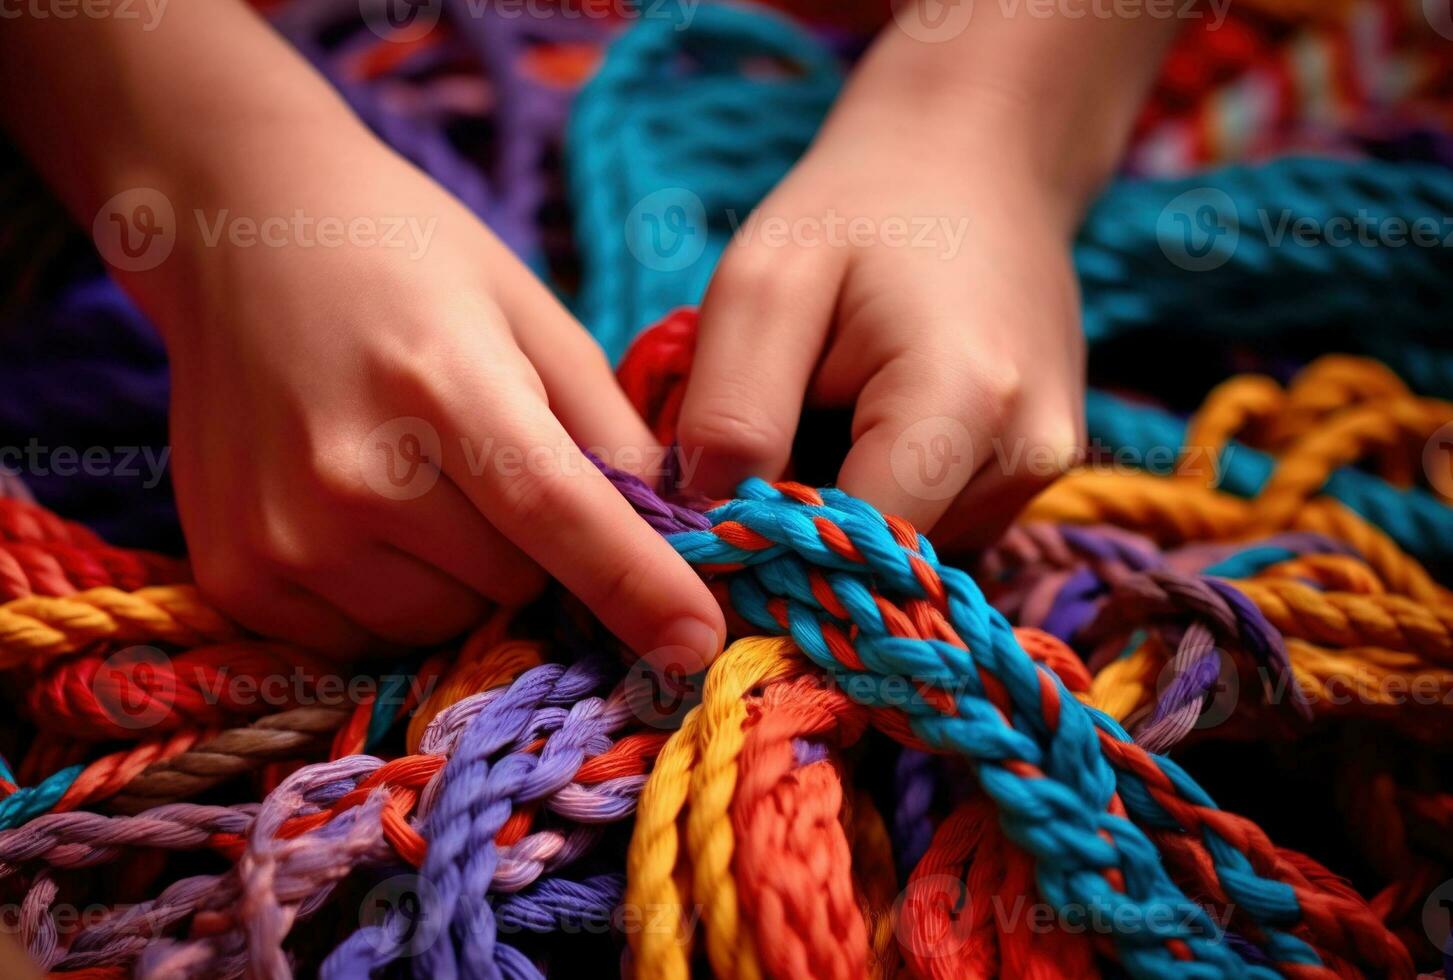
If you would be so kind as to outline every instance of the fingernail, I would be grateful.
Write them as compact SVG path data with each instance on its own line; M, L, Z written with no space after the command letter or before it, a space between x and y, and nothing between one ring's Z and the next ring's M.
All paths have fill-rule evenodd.
M721 651L723 640L718 631L701 620L690 617L684 617L671 623L658 635L657 650L652 652L655 657L666 656L675 662L675 666L689 673L695 673L705 669Z

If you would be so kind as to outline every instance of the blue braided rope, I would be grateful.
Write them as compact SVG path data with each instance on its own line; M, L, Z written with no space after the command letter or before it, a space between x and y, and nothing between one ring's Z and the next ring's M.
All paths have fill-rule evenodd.
M974 764L981 786L997 803L1006 832L1035 856L1040 892L1063 914L1102 909L1114 927L1136 923L1113 934L1123 963L1134 976L1273 976L1275 971L1246 962L1228 945L1216 924L1169 879L1154 846L1136 824L1105 811L1117 789L1133 817L1152 826L1175 826L1139 778L1113 769L1100 749L1096 728L1128 743L1130 737L1112 720L1074 700L1051 672L1035 664L1018 644L1009 623L988 604L966 572L940 565L923 536L912 553L899 546L883 517L867 504L836 490L823 490L823 507L796 502L760 480L744 482L736 499L709 513L712 522L735 521L775 543L758 551L737 548L708 530L671 534L670 541L689 562L706 565L745 564L751 572L731 578L733 607L759 629L782 632L767 604L772 597L786 599L788 631L806 655L831 673L852 698L874 707L895 707L907 714L914 734L931 747L965 757ZM1296 895L1288 885L1259 877L1242 853L1207 828L1202 837L1228 895L1266 931L1265 949L1280 963L1320 963L1312 947L1282 930L1301 920ZM923 589L909 561L914 554L937 572L947 593L949 618L968 647L889 635L873 593L923 598ZM865 670L850 670L833 656L821 630L825 624L856 627L855 650ZM839 527L864 558L867 568L827 547L813 522L821 516ZM953 693L956 715L944 716L895 680L924 682ZM1183 797L1201 807L1215 804L1170 760L1155 759ZM810 585L809 571L818 570L852 622L838 622L820 605ZM999 680L1016 710L1008 725L983 688L983 674ZM1051 731L1042 716L1041 684L1053 683L1061 705L1058 726ZM1195 962L1179 962L1165 947L1173 939L1187 944ZM1030 763L1048 778L1024 778L1009 763ZM1114 890L1103 874L1112 868L1124 874L1125 893Z

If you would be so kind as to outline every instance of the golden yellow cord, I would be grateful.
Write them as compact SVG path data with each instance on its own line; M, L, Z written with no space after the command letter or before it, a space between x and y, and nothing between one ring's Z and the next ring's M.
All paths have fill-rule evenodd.
M98 587L62 597L24 596L0 605L0 669L6 669L80 651L100 639L131 643L164 643L190 647L242 638L242 630L207 603L192 585L147 586L130 593L113 587Z
M628 852L625 909L643 924L629 935L637 980L684 980L689 976L690 928L677 875L680 870L700 906L708 956L717 977L758 977L761 971L747 929L743 928L732 869L733 837L728 811L736 784L736 760L743 745L748 693L758 686L790 677L809 668L790 640L782 637L753 637L735 641L709 668L702 703L691 710L661 751L639 800L635 828ZM688 861L684 864L678 825L684 811Z

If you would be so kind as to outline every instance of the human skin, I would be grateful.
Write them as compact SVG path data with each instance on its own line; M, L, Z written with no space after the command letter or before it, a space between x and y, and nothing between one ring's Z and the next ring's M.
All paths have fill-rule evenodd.
M639 653L669 651L705 662L725 636L721 610L699 578L633 511L576 445L600 448L611 462L641 471L658 447L618 387L599 347L516 258L464 206L370 135L322 79L252 12L234 0L193 0L169 5L152 31L115 18L18 17L0 30L0 76L11 91L45 94L5 100L3 122L83 227L116 195L137 188L155 189L175 208L176 246L156 268L112 273L159 327L172 367L172 476L197 583L226 613L262 633L345 654L388 643L418 644L444 640L477 622L491 602L517 603L538 592L548 572L584 600L608 627ZM215 235L219 215L285 219L299 211L315 219L410 218L431 231L426 248L312 247L284 239L277 247L238 246L230 233ZM373 432L397 419L421 420L439 436L441 477L420 496L400 500L369 485Z
M155 268L112 272L161 330L172 363L172 467L180 514L198 584L224 610L257 632L336 652L441 641L477 623L491 603L523 602L555 576L635 651L709 661L726 632L719 607L698 578L576 449L580 443L649 478L660 449L619 390L600 351L584 330L470 212L372 136L303 61L237 0L169 4L151 29L113 17L38 18L26 7L0 31L0 79L9 91L45 94L4 100L0 119L84 227L119 194L146 187L162 194L176 212L176 246ZM1165 22L1005 18L983 3L968 30L948 44L925 44L890 25L864 61L808 155L760 207L761 215L969 216L971 229L953 256L885 246L774 249L743 241L729 250L710 288L681 427L683 450L698 463L698 487L724 496L742 475L780 475L803 405L854 405L854 445L842 468L841 484L886 509L968 539L987 535L1043 480L980 461L948 500L907 491L890 464L895 444L917 418L960 420L976 445L995 436L1040 442L1072 456L1082 424L1083 357L1067 243L1080 208L1110 170L1170 29ZM208 233L224 215L282 219L300 212L315 219L410 218L430 232L422 248L310 247L294 239L260 248ZM439 436L438 481L408 500L381 493L368 471L378 431L401 420Z
M993 541L1028 499L1081 456L1084 443L1084 348L1070 244L1083 209L1117 164L1138 107L1180 22L1163 16L1091 16L1085 3L1057 4L1049 17L1040 4L977 2L961 32L933 42L909 0L868 51L807 154L743 225L716 270L701 311L698 344L678 429L683 451L696 461L696 488L719 496L748 474L774 479L783 474L804 408L852 409L852 445L838 473L839 486L928 530L939 543L978 547ZM771 218L802 231L772 240L767 233ZM843 222L859 222L859 241L851 241Z

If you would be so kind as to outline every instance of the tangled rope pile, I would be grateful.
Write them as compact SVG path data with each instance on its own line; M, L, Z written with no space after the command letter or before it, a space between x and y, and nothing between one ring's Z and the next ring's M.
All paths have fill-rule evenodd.
M1237 357L1279 370L1221 383L1188 421L1142 399L1092 391L1090 460L1044 492L999 544L957 567L910 526L836 490L754 481L709 509L608 470L618 489L730 602L738 637L701 678L629 659L564 596L498 614L461 642L385 664L347 665L248 635L199 595L185 562L113 544L27 499L24 482L0 478L0 661L19 719L1 741L0 847L7 925L41 969L66 977L535 976L614 966L640 978L1193 976L1410 977L1450 956L1444 900L1453 898L1453 803L1442 744L1453 706L1453 404L1453 366L1436 312L1449 300L1450 249L1355 250L1275 239L1260 215L1412 222L1453 208L1453 177L1437 167L1293 159L1178 179L1116 182L1088 217L1075 251L1095 351L1147 350L1173 326L1175 343L1217 344L1208 377ZM585 273L577 308L615 351L643 319L699 298L734 211L745 215L805 146L841 82L839 60L809 35L757 12L710 6L689 25L648 17L613 47L571 116L569 169ZM400 47L366 29L354 4L284 7L275 17L375 128L541 264L553 253L544 219L567 98L595 55L598 30L566 21L547 39L490 11ZM1332 27L1271 28L1259 11L1235 11L1232 33L1188 36L1143 124L1140 163L1154 170L1221 154L1214 115L1235 112L1232 83L1269 68L1282 86L1307 38L1350 64ZM662 443L670 445L694 346L695 315L679 310L639 338L620 367L620 382ZM659 187L687 188L705 212L701 258L681 268L654 267L630 255L629 211ZM74 290L69 317L136 327L138 370L83 386L105 404L138 403L159 427L163 362L131 307L104 282ZM1164 224L1209 202L1236 237L1188 260ZM27 432L66 412L20 383L0 414ZM453 135L499 122L489 182ZM1278 86L1266 132L1291 132L1297 93ZM1179 77L1198 46L1216 45L1217 78ZM1328 347L1381 357L1324 356L1290 375L1280 365ZM124 530L129 503L94 509L70 508ZM1428 50L1422 88L1446 76L1446 50ZM469 88L440 83L459 64L489 82ZM1155 144L1179 126L1193 131L1193 145ZM1272 352L1229 353L1228 337Z
M1191 421L1173 473L1131 474L1084 468L1047 490L1013 531L975 565L985 592L907 525L837 491L748 480L736 498L701 514L613 471L619 488L693 565L724 584L736 613L763 637L738 639L706 673L697 706L663 724L637 704L642 671L581 650L581 639L511 639L518 617L504 611L457 650L422 659L342 705L319 698L333 664L246 636L197 596L181 563L115 547L21 499L0 500L7 596L0 608L0 662L16 676L47 680L27 702L40 736L0 808L0 878L18 893L20 934L35 961L61 974L105 970L149 976L289 976L311 947L325 977L371 974L404 957L415 974L534 976L622 933L635 974L674 979L691 973L695 948L719 976L1086 975L1408 976L1434 950L1411 932L1445 862L1424 844L1449 828L1449 799L1364 753L1343 780L1349 792L1373 770L1376 797L1347 810L1348 830L1400 828L1359 848L1379 882L1364 898L1312 857L1274 845L1254 821L1222 809L1164 750L1249 737L1279 739L1355 721L1432 764L1453 686L1453 605L1441 583L1386 533L1453 405L1415 396L1377 365L1344 357L1314 363L1287 387L1248 375L1221 386ZM622 385L667 437L692 350L694 315L683 310L643 336L621 368ZM209 671L262 679L286 666L301 676L291 704L210 697ZM1268 463L1266 477L1243 498L1209 485L1205 462L1245 451ZM1335 498L1333 474L1357 472L1382 495L1363 517ZM172 877L157 853L207 851L220 870ZM113 896L90 922L62 929L78 880L81 894ZM143 676L120 653L139 644L158 653ZM1435 478L1407 508L1446 508ZM1369 698L1334 698L1346 681L1373 686ZM119 865L125 893L94 876ZM1396 700L1414 689L1432 694L1414 706ZM393 758L363 752L397 744Z

